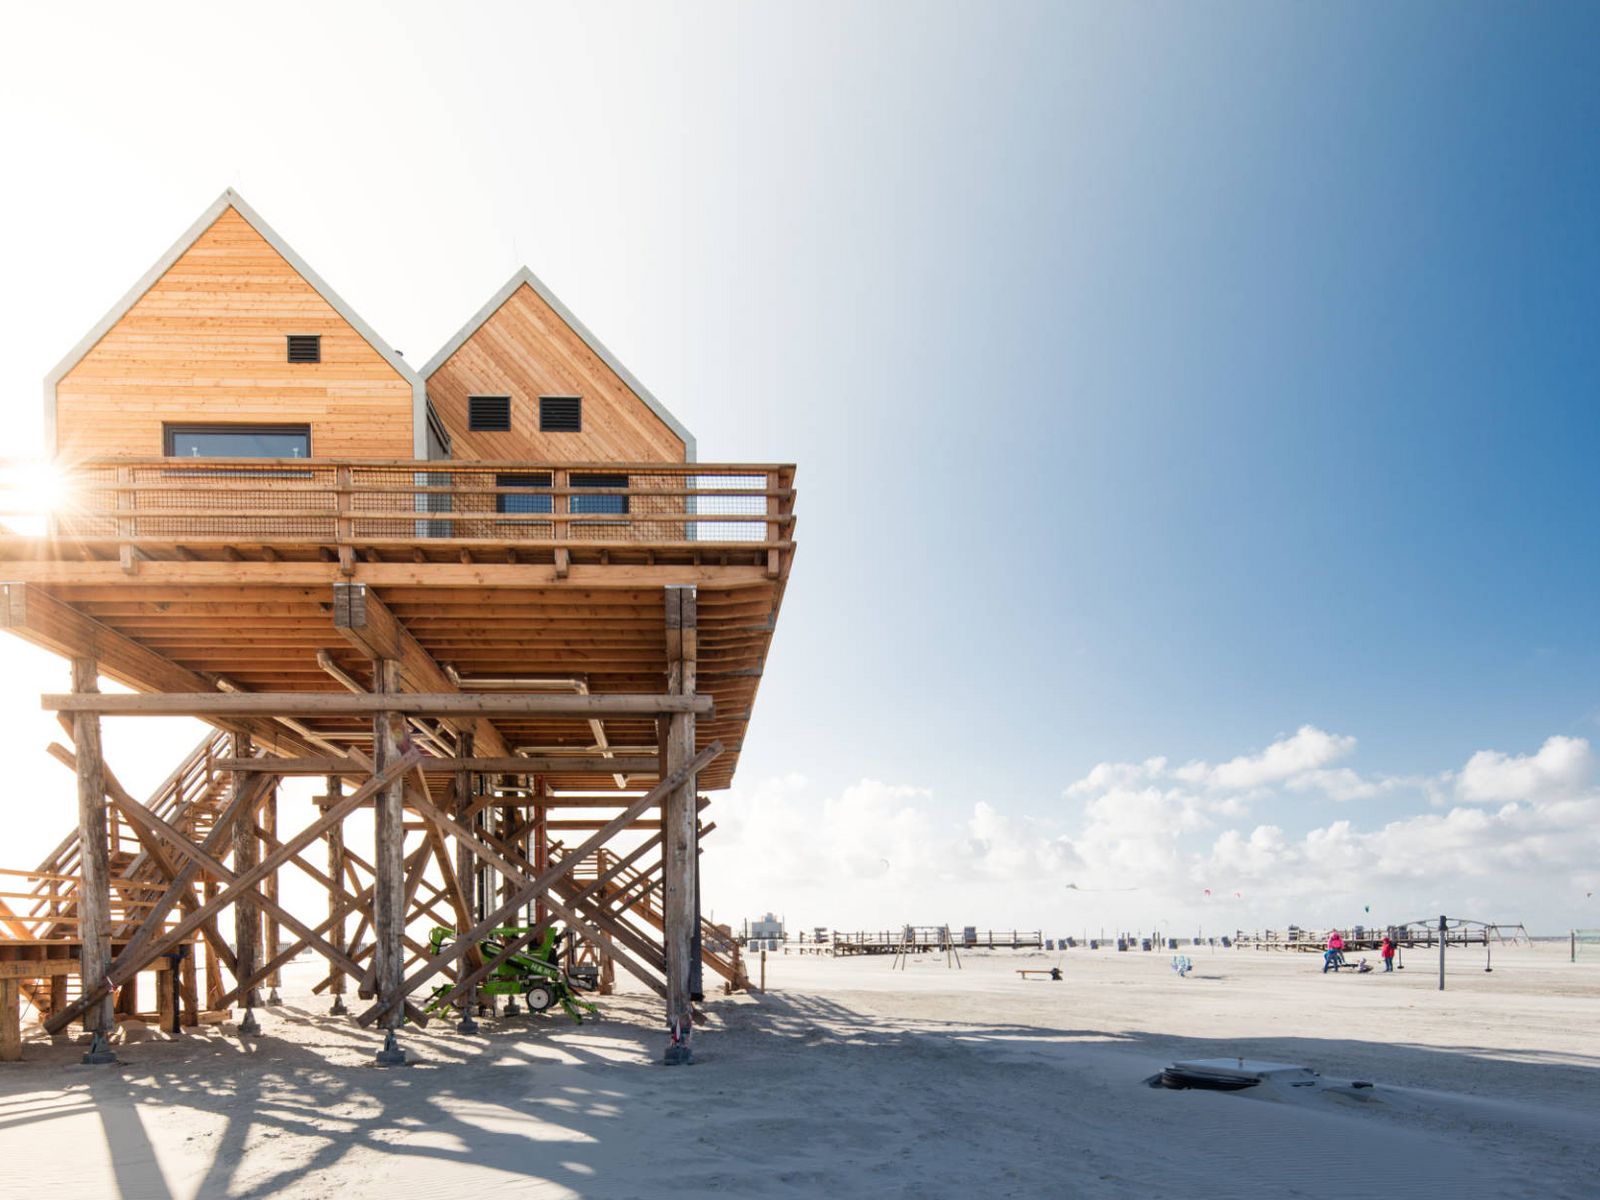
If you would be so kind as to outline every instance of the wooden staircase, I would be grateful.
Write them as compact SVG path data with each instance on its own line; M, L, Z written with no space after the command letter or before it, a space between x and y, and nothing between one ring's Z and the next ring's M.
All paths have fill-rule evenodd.
M81 842L75 829L32 872L0 868L0 959L49 961L77 957ZM198 843L206 838L232 785L232 773L218 771L214 763L230 755L230 733L210 730L145 802L147 809ZM111 904L111 936L114 944L132 937L167 886L166 877L129 824L108 805L108 834ZM22 979L21 993L41 1011L52 1011L75 999L80 988L78 974L55 974L46 981ZM54 757L71 764L72 753L55 744L49 748ZM177 920L176 909L164 921L166 927Z
M659 934L664 933L664 920L660 900L660 872L658 866L642 872L632 866L622 866L602 888L596 899L608 914L632 916ZM702 964L723 978L730 991L746 990L750 982L736 941L724 939L722 932L701 915L700 920L700 952ZM571 877L571 889L579 893L618 865L622 856L602 846L591 861L576 867Z

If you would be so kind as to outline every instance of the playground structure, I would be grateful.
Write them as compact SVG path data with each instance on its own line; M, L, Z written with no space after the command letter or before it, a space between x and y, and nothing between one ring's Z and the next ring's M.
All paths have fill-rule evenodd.
M1340 930L1346 952L1376 952L1387 934L1402 949L1431 949L1442 940L1437 918L1428 918L1380 928L1369 928L1358 925ZM1232 940L1235 949L1323 953L1333 930L1314 930L1291 925L1285 930L1237 931ZM1488 946L1492 944L1526 945L1529 939L1525 927L1519 923L1493 923L1454 919L1442 936L1448 947Z

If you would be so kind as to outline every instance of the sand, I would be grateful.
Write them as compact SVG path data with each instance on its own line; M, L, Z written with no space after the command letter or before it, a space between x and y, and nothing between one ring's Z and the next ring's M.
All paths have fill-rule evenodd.
M1439 994L1431 956L1408 954L1404 973L1322 976L1316 957L1190 949L1196 971L1180 980L1163 953L965 954L960 972L929 956L894 971L887 960L771 956L766 996L715 997L691 1068L660 1067L659 1003L637 992L606 998L604 1020L578 1028L562 1017L499 1019L473 1040L437 1026L405 1038L418 1065L388 1072L368 1065L375 1040L310 997L311 966L291 972L285 1006L263 1012L264 1035L243 1043L229 1026L173 1040L147 1030L127 1039L120 1068L80 1067L77 1047L32 1034L22 1063L0 1065L0 1195L40 1197L660 1197L720 1192L734 1196L1347 1197L1351 1195L1593 1197L1600 1182L1600 963L1567 964L1565 945L1498 950L1488 974L1481 953L1452 955L1449 991ZM1373 1089L1263 1087L1236 1093L1154 1090L1141 1082L1174 1059L1222 1055L1305 1063L1330 1080L1372 1080ZM1064 981L1021 981L1017 966L1065 964Z

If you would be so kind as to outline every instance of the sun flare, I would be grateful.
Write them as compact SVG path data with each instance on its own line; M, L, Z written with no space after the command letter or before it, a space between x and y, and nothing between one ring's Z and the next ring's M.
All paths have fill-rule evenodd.
M40 460L16 460L0 465L0 519L15 532L30 536L39 536L45 534L48 517L66 509L72 495L68 474L56 464Z

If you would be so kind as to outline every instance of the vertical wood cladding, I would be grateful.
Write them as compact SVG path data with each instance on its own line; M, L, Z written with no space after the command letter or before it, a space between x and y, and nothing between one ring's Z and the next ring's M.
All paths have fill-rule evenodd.
M236 210L229 208L206 230L57 385L56 453L69 456L160 455L164 423L310 424L313 457L412 458L412 386ZM320 362L290 362L286 349L290 335L318 335Z
M685 445L528 284L523 284L428 379L429 397L452 438L452 457L457 460L525 460L543 462L683 462ZM582 397L582 432L540 432L540 396ZM511 429L505 433L469 429L469 396L511 396Z

